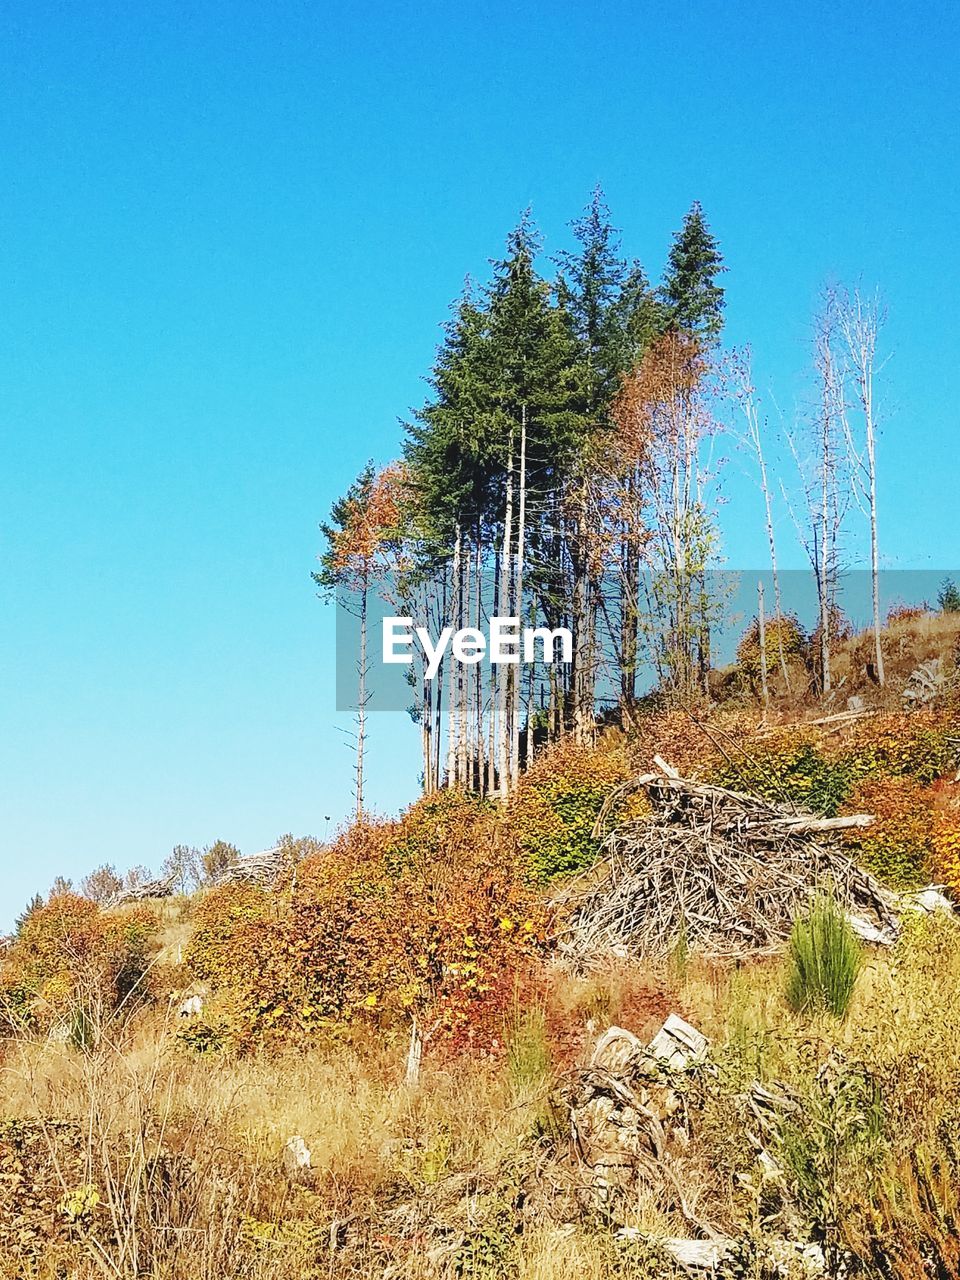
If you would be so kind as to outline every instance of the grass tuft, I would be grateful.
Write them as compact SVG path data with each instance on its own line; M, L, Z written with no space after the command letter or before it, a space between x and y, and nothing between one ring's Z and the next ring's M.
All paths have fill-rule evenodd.
M842 1019L848 1010L862 961L862 951L859 941L836 900L831 894L821 893L812 902L808 912L795 921L788 946L785 988L788 1002L796 1012L811 1012L825 1010Z

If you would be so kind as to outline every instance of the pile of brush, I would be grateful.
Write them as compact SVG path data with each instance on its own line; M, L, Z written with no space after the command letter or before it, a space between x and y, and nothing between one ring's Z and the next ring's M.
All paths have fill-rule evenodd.
M777 952L789 934L796 916L818 890L835 894L860 935L874 942L892 941L899 929L895 897L852 861L838 834L845 829L870 825L870 815L824 818L721 787L686 779L657 757L657 771L633 780L610 795L594 829L606 856L599 877L594 869L589 887L572 886L565 896L566 919L560 948L574 958L588 959L602 954L660 956L683 946L717 958ZM608 818L630 789L645 789L653 815L605 830Z

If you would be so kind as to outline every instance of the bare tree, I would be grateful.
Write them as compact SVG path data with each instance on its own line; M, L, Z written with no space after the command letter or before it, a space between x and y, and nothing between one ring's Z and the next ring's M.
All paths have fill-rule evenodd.
M842 289L836 291L834 302L838 332L844 348L861 418L862 433L858 438L845 414L845 433L852 465L851 472L854 482L854 493L869 522L873 621L876 675L879 684L883 686L885 680L881 635L877 514L877 413L874 386L878 336L886 318L886 312L878 291L870 298L865 298L858 287L851 294Z
M113 865L105 864L100 866L83 878L81 882L81 891L83 896L98 904L102 904L108 901L118 893L123 887L123 880Z
M710 450L718 425L714 410L714 380L710 356L694 338L671 332L648 351L637 370L625 380L613 412L620 431L646 437L640 461L639 485L644 506L646 533L642 543L648 618L654 627L653 658L663 682L676 693L689 694L704 677L709 654L709 629L717 602L707 592L707 573L716 544L715 522L706 497L713 476Z
M201 854L196 847L177 844L163 864L161 873L163 878L172 879L175 887L181 893L190 893L200 884L202 877Z
M790 689L790 678L784 650L782 620L783 614L773 512L773 504L764 441L767 430L767 423L760 413L760 405L752 379L750 347L734 352L729 361L730 392L743 418L744 430L733 434L753 453L757 464L758 480L763 500L766 530L771 567L777 635L779 663L788 693Z
M817 395L811 416L787 437L801 478L806 518L802 523L793 512L799 536L813 569L817 593L819 622L818 627L821 690L824 695L831 693L833 633L839 618L837 595L841 535L851 496L850 461L845 422L845 367L838 353L838 331L836 291L827 287L814 321L814 366L817 382Z

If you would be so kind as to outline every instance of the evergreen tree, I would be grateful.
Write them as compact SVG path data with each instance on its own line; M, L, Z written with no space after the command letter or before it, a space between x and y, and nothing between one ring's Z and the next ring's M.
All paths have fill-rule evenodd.
M552 304L550 287L536 272L535 260L541 246L528 210L507 240L507 257L493 263L493 279L487 290L490 354L489 375L494 429L500 464L504 465L511 429L516 433L525 417L527 430L529 483L532 497L549 489L577 446L574 408L575 348L567 315Z
M581 385L585 394L584 416L590 427L602 422L624 374L632 367L654 336L663 329L664 313L638 261L630 265L621 256L619 232L613 225L602 189L598 185L585 212L572 226L579 248L558 255L557 300L569 318L583 368Z
M13 937L19 937L26 923L34 913L44 905L44 899L39 893L34 895L21 914L17 916L14 924Z
M710 233L699 202L695 202L685 218L681 230L674 236L660 296L666 309L670 327L700 338L709 343L717 340L723 324L724 290L717 282L717 276L726 270L716 239Z
M493 396L490 343L486 310L475 298L469 280L448 324L429 379L432 395L427 404L416 412L414 422L407 424L404 452L412 485L417 495L415 521L429 557L449 555L458 525L472 526L482 519L490 503L493 475L496 470L495 451L491 439Z

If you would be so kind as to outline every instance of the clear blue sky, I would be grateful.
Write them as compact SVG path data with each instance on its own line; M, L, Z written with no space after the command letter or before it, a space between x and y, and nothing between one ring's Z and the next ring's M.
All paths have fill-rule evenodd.
M368 455L384 462L398 450L398 420L420 397L441 321L466 272L481 274L521 209L531 202L552 252L600 180L631 252L658 275L671 234L694 198L701 200L728 261L728 339L755 345L757 378L789 408L800 393L812 302L826 276L882 284L890 310L882 530L887 564L960 563L956 522L958 113L955 93L960 11L953 5L584 4L55 4L10 0L0 15L0 833L3 861L0 925L59 872L76 877L100 862L159 864L174 843L231 839L250 852L287 830L320 834L349 810L350 753L333 725L332 619L311 589L319 520ZM417 735L389 715L375 722L370 761L373 801L388 810L414 795ZM729 564L762 561L755 520L737 520L737 483L725 514Z

